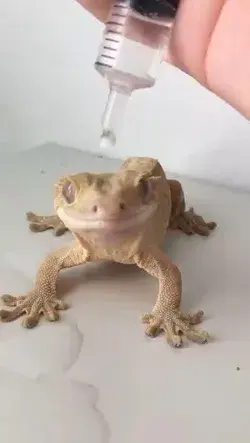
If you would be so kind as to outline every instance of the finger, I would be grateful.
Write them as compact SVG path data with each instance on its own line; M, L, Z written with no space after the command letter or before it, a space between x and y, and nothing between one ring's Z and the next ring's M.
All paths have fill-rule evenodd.
M204 67L204 63L210 40L224 4L226 0L182 0L180 4L172 32L170 52L171 51L173 62L183 70L194 77L202 84L206 84L206 75Z
M82 5L85 9L93 14L96 18L102 22L106 20L113 2L113 0L77 0L78 3Z
M220 96L225 98L245 116L250 120L250 59L249 55L250 39L250 4L249 0L231 0L226 2L212 38L207 57L207 77L211 89Z

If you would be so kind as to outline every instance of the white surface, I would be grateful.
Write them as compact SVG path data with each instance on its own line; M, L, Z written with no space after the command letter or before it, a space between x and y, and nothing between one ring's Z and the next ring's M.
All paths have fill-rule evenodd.
M250 308L249 285L249 247L248 222L250 215L249 195L188 180L182 180L189 202L207 218L219 222L218 230L208 239L178 235L171 236L167 243L168 254L180 266L183 276L183 310L204 309L207 319L202 326L217 336L214 342L204 346L190 344L181 350L173 350L164 342L164 338L149 339L144 336L143 327L138 321L139 315L153 306L157 292L157 281L132 266L112 264L91 265L62 273L59 282L59 292L70 301L72 308L63 314L60 323L49 324L44 321L34 330L24 330L18 321L8 324L0 324L0 418L1 440L10 443L150 443L154 440L184 443L236 443L248 443L250 436L249 408L250 398L249 316ZM50 232L35 234L30 233L24 216L26 210L49 213L52 209L52 185L60 175L85 169L98 171L116 169L118 162L99 158L66 148L51 145L40 149L0 157L1 217L0 245L0 293L25 291L31 288L38 264L49 250L66 241L70 235L55 239Z
M1 26L0 51L1 62L0 77L1 88L0 109L0 150L19 150L41 145L49 141L84 150L99 151L100 120L108 92L107 84L95 71L93 66L101 37L102 26L72 0L45 0L38 2L31 0L0 0L0 22ZM123 135L117 146L107 151L110 156L121 157L132 154L157 156L169 170L186 175L206 178L250 188L249 165L250 161L250 124L228 106L198 85L190 78L173 68L163 64L161 74L156 87L151 90L138 92L134 96L127 110Z

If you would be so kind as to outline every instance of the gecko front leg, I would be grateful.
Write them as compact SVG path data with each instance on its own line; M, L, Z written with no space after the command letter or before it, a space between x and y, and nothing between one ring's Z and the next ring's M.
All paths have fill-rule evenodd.
M53 234L56 236L60 236L64 234L68 229L60 219L57 215L45 216L43 216L37 215L32 212L27 212L26 214L26 218L29 223L29 227L32 232L42 232L51 229L53 229Z
M26 314L23 321L23 325L28 328L32 328L36 326L39 321L40 315L43 314L48 321L56 321L59 319L58 310L65 310L68 306L62 301L57 298L56 293L56 283L60 270L80 265L89 261L89 255L88 251L78 244L68 246L64 246L48 255L39 268L37 275L34 289L28 293L19 297L15 297L7 294L2 296L2 301L8 306L14 307L13 310L0 309L0 319L5 322L13 321L22 315Z
M158 249L153 249L137 254L134 258L135 263L140 267L159 280L159 292L156 303L151 314L145 314L142 318L142 322L148 324L146 331L146 335L153 336L159 335L160 331L164 330L168 342L175 347L180 347L182 344L182 336L186 336L190 340L201 343L207 342L209 338L209 334L204 331L199 331L193 327L202 321L203 313L201 310L194 314L184 314L180 311L180 307L182 286L181 275L179 270L169 259L164 252Z

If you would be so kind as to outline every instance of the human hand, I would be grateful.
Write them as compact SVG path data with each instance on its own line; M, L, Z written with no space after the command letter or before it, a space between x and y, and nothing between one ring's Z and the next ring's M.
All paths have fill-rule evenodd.
M193 77L200 83L230 104L243 115L250 120L250 59L249 55L250 41L250 0L181 0L172 33L169 52L165 59ZM100 20L105 21L114 0L77 0L83 6Z

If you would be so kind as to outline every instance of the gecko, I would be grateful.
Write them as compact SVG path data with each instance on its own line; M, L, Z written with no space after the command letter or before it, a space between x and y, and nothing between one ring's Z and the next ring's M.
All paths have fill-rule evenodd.
M56 286L58 277L61 270L82 265L94 261L107 260L120 263L136 265L158 280L159 290L152 312L143 314L141 320L145 325L145 334L154 337L163 332L168 343L174 347L181 347L184 338L199 343L206 343L210 338L208 332L198 329L197 325L202 321L204 314L201 310L194 313L183 313L180 308L182 292L182 279L180 270L164 251L164 243L168 230L179 230L188 235L197 234L207 237L216 227L216 222L207 222L191 208L187 210L183 189L180 181L168 179L161 164L155 158L145 157L128 157L116 172L108 173L96 173L84 172L66 176L58 180L54 187L54 206L55 214L50 216L40 216L30 212L26 214L32 231L38 232L50 229L54 230L55 235L61 235L68 230L73 234L73 240L49 253L40 266L36 275L34 286L27 294L17 296L6 294L1 297L5 306L13 309L0 309L0 319L4 322L10 322L24 315L22 325L30 329L37 325L42 314L47 321L56 321L60 319L59 311L68 309L69 305L57 297Z

